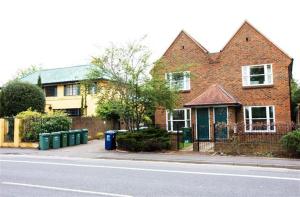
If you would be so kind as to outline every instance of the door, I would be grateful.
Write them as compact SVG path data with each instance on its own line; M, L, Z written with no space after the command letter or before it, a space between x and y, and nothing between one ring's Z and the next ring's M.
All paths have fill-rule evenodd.
M226 139L227 137L227 107L216 107L215 109L214 107L214 111L215 129L215 135L216 139Z
M198 140L209 140L209 112L208 108L198 108L197 111L197 132Z

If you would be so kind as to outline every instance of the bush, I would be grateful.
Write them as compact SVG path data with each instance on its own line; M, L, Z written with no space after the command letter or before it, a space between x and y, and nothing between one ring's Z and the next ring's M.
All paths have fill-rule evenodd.
M15 81L9 83L4 86L1 92L0 101L0 117L7 116L14 116L20 112L24 111L30 108L34 110L39 112L43 112L44 111L45 103L45 98L42 89L37 86L32 84Z
M297 155L300 156L300 130L296 130L288 133L282 137L281 142L281 143L286 150L291 154L297 156Z
M52 112L48 114L42 114L38 112L30 110L29 108L29 110L22 112L17 115L17 118L23 119L23 127L21 130L21 137L22 141L27 142L37 142L39 139L39 133L48 133L60 131L65 131L70 129L71 124L71 120L67 115L67 114L59 111L55 112Z
M137 152L144 151L149 152L154 151L169 150L171 145L170 141L170 137L169 133L165 130L161 129L149 128L151 129L146 129L138 131L122 133L118 133L117 136L117 144L119 149L128 150L128 151Z

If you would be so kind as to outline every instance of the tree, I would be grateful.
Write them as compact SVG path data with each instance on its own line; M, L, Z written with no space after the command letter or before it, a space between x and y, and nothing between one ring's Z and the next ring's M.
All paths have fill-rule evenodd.
M42 82L40 74L38 78L37 85L38 87L42 88Z
M45 103L45 99L44 94L40 88L35 85L34 85L27 83L17 81L13 81L11 82L10 82L4 86L1 92L0 103L0 117L7 116L14 116L20 112L25 111L30 108L39 112L44 112Z
M149 74L151 64L149 62L150 52L146 46L139 41L127 44L128 45L118 47L112 44L110 48L107 48L101 56L97 57L93 57L92 64L95 65L91 70L89 76L90 80L101 78L109 78L108 82L104 84L105 88L101 88L98 101L97 112L98 115L105 118L119 116L126 123L127 129L131 130L135 129L139 130L140 124L149 116L154 114L156 107L164 107L171 110L176 106L178 98L177 90L170 88L164 79L158 78L156 74L151 78Z
M292 120L294 121L296 120L297 108L298 103L300 103L300 86L296 80L294 79L292 79L291 82L291 94L292 110L291 108L292 112Z
M23 69L18 70L18 71L16 75L15 79L20 79L29 75L36 72L41 70L42 68L35 65L32 65L28 67Z

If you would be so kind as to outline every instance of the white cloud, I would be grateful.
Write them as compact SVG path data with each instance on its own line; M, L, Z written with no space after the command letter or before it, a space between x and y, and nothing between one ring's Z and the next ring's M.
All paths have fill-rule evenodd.
M46 68L68 66L89 63L92 55L99 53L99 48L106 46L111 42L124 42L137 39L147 34L147 44L153 52L153 60L160 57L182 28L190 34L211 52L219 51L226 43L245 19L249 20L254 26L295 59L294 64L294 76L300 81L300 72L299 63L300 55L299 50L300 36L299 21L300 15L298 2L290 0L282 1L263 1L259 0L243 1L215 1L191 1L187 0L177 1L171 0L167 1L113 0L102 1L98 0L68 0L29 0L23 1L9 0L11 1L0 1L0 85L13 77L17 70L33 64L42 66Z

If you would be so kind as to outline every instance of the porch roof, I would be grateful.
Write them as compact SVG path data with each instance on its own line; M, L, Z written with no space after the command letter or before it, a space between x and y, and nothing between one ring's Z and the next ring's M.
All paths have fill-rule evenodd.
M185 107L198 106L218 105L240 105L241 103L231 95L221 86L217 84L215 84L211 86L205 91L197 97L189 102L185 103L184 105Z

